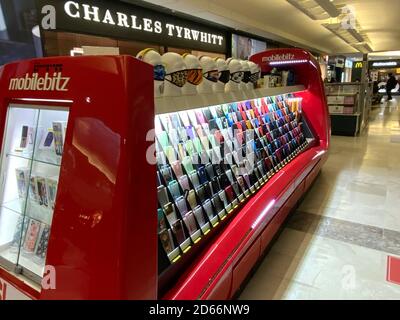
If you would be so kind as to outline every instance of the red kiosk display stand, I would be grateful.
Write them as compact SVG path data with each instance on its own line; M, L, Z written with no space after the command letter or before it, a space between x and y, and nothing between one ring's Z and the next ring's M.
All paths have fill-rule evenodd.
M314 180L327 157L330 133L329 117L318 62L308 53L301 50L280 49L256 54L250 59L260 65L264 75L274 69L291 71L296 77L291 86L182 97L153 98L153 69L149 66L131 57L85 57L40 59L8 65L0 70L0 130L2 137L0 210L0 299L20 298L47 299L230 299L235 295L289 213ZM155 131L156 161L148 161L149 150L154 150L150 132ZM248 167L250 154L255 160L252 166Z

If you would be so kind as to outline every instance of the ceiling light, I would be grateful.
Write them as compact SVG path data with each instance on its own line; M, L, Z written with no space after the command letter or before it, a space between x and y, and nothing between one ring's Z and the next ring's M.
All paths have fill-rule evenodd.
M308 16L314 20L323 20L336 17L340 15L340 10L338 10L336 6L331 1L327 0L287 0L289 3Z
M365 40L361 34L356 31L358 30L352 29L346 29L342 27L341 23L325 23L327 24L323 24L323 26L346 42L346 43L351 44L358 43L366 41Z
M369 44L365 43L358 43L360 44L356 44L352 45L353 47L362 53L367 54L367 53L371 53L373 50L370 46Z
M325 0L315 0L316 3L322 8L333 18L339 16L341 12L338 9L332 2L333 1Z

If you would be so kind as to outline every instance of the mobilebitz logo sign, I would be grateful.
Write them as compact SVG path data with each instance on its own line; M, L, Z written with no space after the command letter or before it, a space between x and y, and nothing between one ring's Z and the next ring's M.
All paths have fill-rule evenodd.
M46 71L45 75L40 77L38 73L34 73L31 75L27 73L25 77L17 78L11 78L9 85L9 90L18 91L61 91L65 92L68 91L68 85L71 78L69 77L63 77L61 72L55 72L51 74Z
M273 62L278 61L293 60L295 59L295 55L291 53L287 53L285 54L274 54L270 56L266 57L263 57L262 60L264 62Z

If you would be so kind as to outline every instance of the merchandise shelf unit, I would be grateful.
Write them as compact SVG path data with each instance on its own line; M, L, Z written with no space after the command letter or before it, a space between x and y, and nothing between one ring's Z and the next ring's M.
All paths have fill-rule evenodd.
M333 83L325 84L325 87L332 126L332 134L337 135L357 136L367 125L371 106L372 90L372 84L370 83L350 82L352 83Z
M45 275L36 270L36 278L21 270L18 255L12 262L4 265L0 259L0 297L4 286L16 297L44 299L229 299L235 296L249 273L280 228L289 213L313 182L328 156L330 129L329 115L318 63L308 52L295 49L276 49L254 55L251 60L260 65L263 74L267 74L274 68L290 69L296 76L296 86L252 90L221 94L153 99L153 70L149 65L130 57L87 57L39 59L8 65L0 70L0 125L3 159L10 153L7 142L9 128L7 120L13 107L18 105L21 110L68 110L63 140L63 150L60 154L58 186L52 215L48 249L41 265L53 267L56 273L57 285L55 289L42 288L38 279ZM198 173L190 176L187 193L174 182L166 188L161 187L170 178L159 161L171 168L179 144L170 144L173 131L163 133L169 125L165 116L179 113L179 118L171 117L186 129L200 124L203 130L217 119L227 118L224 129L241 129L235 139L224 136L225 131L219 126L225 147L235 148L237 139L251 143L240 148L243 152L254 148L260 160L254 170L236 175L233 162L220 173L221 164L209 166L207 171L193 163ZM213 171L218 178L222 189L212 203L211 210L206 210L207 201L197 184L210 180ZM62 90L55 84L52 90L31 90L25 79L45 79L51 74L69 83ZM162 190L167 202L165 209L178 208L171 198L179 202L179 209L174 212L182 219L166 220L157 194ZM174 227L173 242L169 248L156 231L160 226L160 215L168 229ZM185 204L199 214L191 225L180 212ZM212 143L203 139L201 144L187 143L188 150L211 150ZM9 246L13 239L11 232L0 242L0 250ZM180 168L183 175L191 175L191 165L186 162ZM245 131L254 132L258 128L258 138L249 141ZM158 152L157 162L148 161L147 155ZM235 125L228 121L234 112L240 119ZM15 130L14 138L20 144L21 130ZM44 148L46 138L32 142ZM4 214L0 213L0 229L5 226ZM184 233L177 233L175 226L178 221ZM49 117L49 123L58 122L60 117ZM51 157L39 159L52 164ZM193 141L202 134L197 129ZM155 130L155 141L148 133ZM173 179L179 178L175 172L170 171ZM53 153L54 144L46 151ZM14 181L10 186L15 189L17 185ZM23 115L20 124L26 124ZM272 120L268 127L266 118ZM25 218L29 212L22 211Z
M268 246L289 213L295 206L300 198L307 190L316 177L327 157L330 138L329 114L318 64L310 54L304 51L282 49L267 51L254 56L250 60L260 65L263 74L267 74L277 65L281 68L292 70L296 75L296 85L291 87L280 87L238 92L234 97L231 93L224 94L225 100L208 100L202 97L171 105L161 98L156 104L156 110L160 112L204 108L214 109L216 104L247 103L249 99L259 99L288 94L292 97L302 100L301 117L309 128L309 142L286 163L256 189L254 193L224 220L213 233L211 239L203 239L205 245L182 262L183 267L179 268L179 262L160 275L159 280L160 297L164 299L229 299L235 296L251 270ZM173 275L164 275L170 271Z

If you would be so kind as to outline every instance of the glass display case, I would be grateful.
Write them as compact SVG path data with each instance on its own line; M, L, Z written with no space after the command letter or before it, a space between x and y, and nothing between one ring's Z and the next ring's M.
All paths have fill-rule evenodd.
M35 281L39 281L43 275L48 242L55 204L67 122L69 114L69 109L49 107L11 104L8 109L1 159L0 194L0 265L18 273L22 273Z
M368 124L369 111L371 106L372 86L370 83L353 82L351 83L331 83L325 84L325 88L329 110L332 122L332 134L345 135L357 135Z

